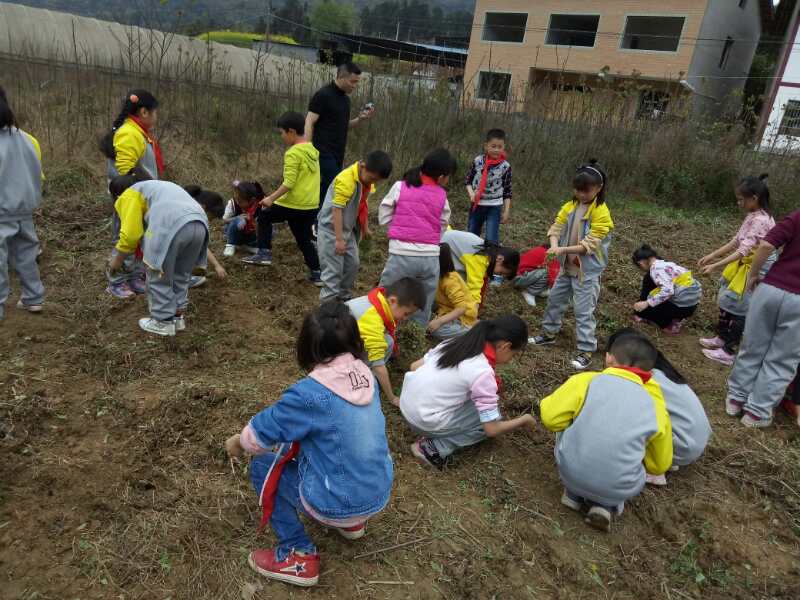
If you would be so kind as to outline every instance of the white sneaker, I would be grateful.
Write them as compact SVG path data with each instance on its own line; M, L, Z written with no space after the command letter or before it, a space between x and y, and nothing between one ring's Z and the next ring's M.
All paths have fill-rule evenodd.
M236 246L227 243L223 251L223 256L229 258L234 256L236 251Z
M570 497L566 490L564 490L561 497L561 504L574 511L581 512L583 508L583 504L581 502Z
M176 332L184 331L186 328L186 322L184 316L174 317L173 321L175 328Z
M43 309L42 305L27 305L23 304L22 300L19 300L16 306L19 310L24 310L31 313L41 313Z
M522 295L527 304L533 307L537 306L536 296L526 291L522 291Z
M190 281L189 288L195 288L203 286L207 281L207 277L198 275L192 275Z
M611 530L611 525L612 515L608 510L600 506L594 505L589 510L585 521L592 527L601 531L608 532Z
M139 320L139 325L142 330L157 335L167 337L172 337L176 335L176 330L174 321L159 321L150 317L146 317Z
M773 421L772 417L766 418L760 418L746 411L745 412L740 421L745 427L758 429L762 428L766 428L771 426Z

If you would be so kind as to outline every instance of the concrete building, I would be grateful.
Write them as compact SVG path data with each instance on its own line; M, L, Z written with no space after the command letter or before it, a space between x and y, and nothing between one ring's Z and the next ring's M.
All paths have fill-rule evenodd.
M744 86L761 33L761 10L759 0L609 0L594 2L578 0L477 0L473 30L465 73L465 92L474 105L519 111L571 101L575 95L612 96L625 117L654 118L690 110L715 115L738 105L738 91ZM610 94L625 89L625 94Z

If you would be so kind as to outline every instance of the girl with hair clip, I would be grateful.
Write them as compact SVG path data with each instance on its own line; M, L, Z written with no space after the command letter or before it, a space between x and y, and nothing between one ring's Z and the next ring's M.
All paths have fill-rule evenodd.
M608 177L596 160L592 159L577 169L572 182L574 197L563 205L548 233L550 244L548 255L558 257L561 265L560 274L551 290L542 323L543 332L529 341L536 346L553 345L562 326L563 315L571 303L574 308L576 325L577 351L570 364L577 370L584 370L590 365L593 354L597 349L595 309L599 298L601 276L608 264L608 253L614 226L606 201L608 186Z
M695 313L702 296L702 287L693 277L691 271L674 263L662 259L655 250L645 243L633 253L632 258L634 264L644 272L639 300L632 306L635 312L634 319L637 322L647 321L655 324L668 334L677 335L680 331L684 321Z
M766 181L767 175L763 174L758 177L750 176L744 178L734 187L738 206L746 212L743 223L731 241L701 259L698 263L704 274L708 275L723 268L718 295L719 319L716 337L699 339L704 355L710 359L728 366L733 364L743 332L752 294L746 288L746 283L757 247L766 235L776 224L770 212L770 194ZM773 254L760 270L761 278L765 275L778 256Z
M4 318L6 302L10 293L9 268L12 264L17 273L22 290L17 308L32 313L41 313L45 290L40 277L37 260L40 247L34 224L33 213L40 206L43 176L39 143L34 137L18 128L16 120L4 90L0 86L0 322Z
M146 174L149 179L156 180L163 178L164 164L160 146L150 131L157 125L158 115L158 101L151 93L143 89L134 89L129 92L123 100L120 112L114 121L110 131L100 140L100 150L107 158L107 177L109 182L120 175L127 175L136 169ZM107 292L116 298L126 299L145 292L145 268L141 261L141 250L138 250L127 259L123 269L113 278L108 280ZM112 225L113 244L118 242L120 224L116 212L113 212Z
M520 261L520 253L515 249L498 245L484 240L478 236L469 232L448 229L442 237L442 242L450 247L455 270L462 276L473 299L479 304L479 309L483 305L489 283L494 277L511 280L516 276Z
M255 415L239 434L228 439L225 444L229 456L251 455L250 478L262 509L261 528L269 522L277 539L276 548L254 550L248 557L253 570L265 577L304 587L317 584L320 571L320 556L316 546L306 532L300 514L331 529L349 541L365 536L367 520L383 510L389 502L393 479L393 465L386 436L386 426L375 379L365 363L365 351L356 321L345 304L333 300L322 305L304 319L296 345L297 363L308 374L285 391L277 402Z
M389 257L380 278L380 286L385 286L406 277L418 280L423 284L427 299L426 306L411 318L425 328L428 324L439 281L439 245L442 235L447 229L451 212L447 196L446 186L456 169L456 162L448 150L442 148L430 152L424 159L421 166L407 171L402 180L393 185L379 206L379 224L388 226L389 248Z
M532 414L525 414L509 420L502 420L499 408L501 381L496 371L496 366L508 363L527 346L528 328L524 321L513 314L479 322L467 333L442 343L413 364L405 377L400 399L400 410L412 429L422 436L411 447L411 452L423 465L443 469L446 458L458 449L473 445L489 437L495 437L516 429L535 426L536 422Z
M673 365L662 352L658 350L655 365L652 371L652 378L659 384L671 422L673 445L673 471L690 465L697 461L703 454L712 434L712 429L702 403L685 378ZM650 339L640 331L628 328L620 330L609 338L608 348L611 348L616 340L625 336L637 336L643 339ZM667 484L665 475L654 475L648 474L645 481L650 484L662 486Z
M235 180L233 184L233 197L228 201L222 218L225 225L225 231L226 245L223 251L223 256L227 258L233 257L238 249L242 248L251 254L258 253L256 214L260 205L260 201L266 196L262 187L258 181L241 181Z

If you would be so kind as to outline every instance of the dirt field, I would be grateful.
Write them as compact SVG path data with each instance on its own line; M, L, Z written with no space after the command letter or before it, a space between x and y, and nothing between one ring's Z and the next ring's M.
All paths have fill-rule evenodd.
M280 229L272 268L247 267L229 259L227 283L210 278L206 287L192 292L189 329L171 342L144 336L135 323L145 312L144 301L116 302L103 293L102 267L108 248L108 205L101 192L100 171L76 166L50 174L50 193L37 223L46 248L40 262L48 292L46 313L37 317L15 310L17 291L10 298L0 337L0 598L20 600L135 599L185 600L295 598L390 599L591 598L800 598L800 431L783 415L767 432L749 432L724 414L722 402L727 369L705 361L695 340L712 327L715 316L714 283L706 278L703 310L681 336L657 341L689 378L705 404L716 433L704 457L695 465L670 477L667 489L648 489L630 505L610 535L594 531L558 503L561 489L553 458L553 436L547 432L516 433L461 453L445 473L426 471L409 456L408 446L414 439L395 408L384 406L396 469L395 489L388 510L370 522L366 538L352 544L314 524L308 526L324 557L320 585L308 592L263 580L250 571L245 560L250 548L273 544L271 531L256 537L257 503L246 476L246 463L231 468L221 444L298 377L292 349L302 314L317 302L287 229ZM627 257L637 243L647 240L684 265L733 232L737 222L665 210L613 196L610 202L617 225L612 264L606 275L598 314L601 337L629 322L629 307L638 288L638 276ZM528 409L570 375L566 362L573 345L570 319L558 347L544 351L531 348L503 373L506 385L505 414L512 416ZM554 203L525 202L521 193L510 239L521 247L541 238L553 214ZM490 291L489 314L517 311L536 329L542 315L506 286ZM365 293L383 266L385 239L377 239L366 254L358 288ZM419 356L420 347L407 342L400 366ZM464 225L464 203L456 211L456 225ZM219 222L213 247L221 251Z

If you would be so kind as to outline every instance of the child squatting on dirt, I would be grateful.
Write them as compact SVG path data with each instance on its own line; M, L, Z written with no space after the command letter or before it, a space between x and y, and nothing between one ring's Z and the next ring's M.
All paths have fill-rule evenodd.
M297 362L309 374L285 391L278 402L255 415L239 434L227 439L225 446L230 457L252 454L250 477L263 511L262 527L269 521L277 540L276 548L255 550L249 554L249 565L263 576L301 586L310 586L319 582L320 556L315 545L306 533L300 518L301 514L333 529L350 541L364 537L366 520L384 509L389 501L393 479L393 464L389 451L376 381L364 361L365 353L356 322L344 304L332 300L305 316L297 343Z
M663 475L673 463L673 444L670 420L660 386L653 380L651 371L656 364L657 350L649 340L640 336L620 336L606 353L606 369L601 372L590 372L574 375L551 395L541 400L540 409L542 424L556 433L555 458L564 487L561 502L570 509L581 512L588 508L585 521L601 531L610 531L613 514L621 515L626 501L638 495L645 486L646 475Z
M108 266L109 275L113 277L124 266L126 258L136 251L143 239L143 260L147 268L147 294L150 316L139 320L139 327L148 333L171 337L186 328L184 313L188 303L188 293L192 272L197 266L206 267L208 256L209 227L205 211L189 193L174 183L148 180L146 173L137 172L118 177L111 182L109 190L115 200L115 208L121 223L119 239L112 253Z
M18 275L22 289L17 308L33 313L41 313L45 290L40 277L37 261L40 246L34 225L33 214L40 204L42 192L42 169L39 142L27 133L17 128L15 117L9 105L4 90L0 87L0 322L4 318L6 302L10 293L9 268L12 264Z
M519 428L535 426L536 421L530 413L508 420L502 420L499 408L501 381L496 371L497 365L508 363L527 346L528 328L524 321L514 314L480 322L465 334L442 343L413 364L410 372L405 375L400 401L400 410L411 428L421 436L411 447L412 453L423 465L443 469L446 458L458 449L476 444L489 437L495 437Z
M573 178L573 198L563 205L548 233L551 246L548 255L558 256L562 266L559 276L551 290L542 323L542 333L532 338L531 343L538 346L552 345L562 326L563 315L571 303L574 310L578 351L571 361L573 368L581 370L587 369L597 348L595 311L601 288L601 276L608 264L608 253L614 226L605 198L608 188L608 178L595 159L579 167Z

